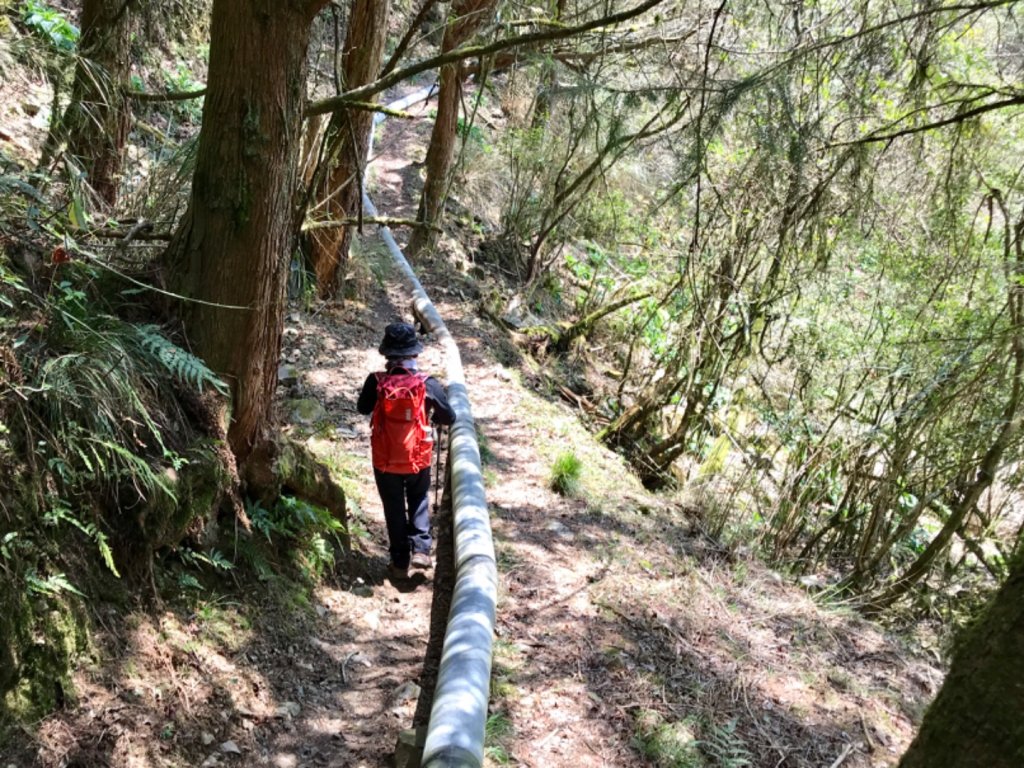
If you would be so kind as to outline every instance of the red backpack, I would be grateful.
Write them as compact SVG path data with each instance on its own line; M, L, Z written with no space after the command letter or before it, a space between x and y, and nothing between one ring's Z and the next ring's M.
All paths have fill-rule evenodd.
M425 404L427 375L402 371L394 373L377 373L377 401L371 417L371 437L372 463L375 469L385 472L403 474L417 473L430 465L433 448L433 438L427 419Z

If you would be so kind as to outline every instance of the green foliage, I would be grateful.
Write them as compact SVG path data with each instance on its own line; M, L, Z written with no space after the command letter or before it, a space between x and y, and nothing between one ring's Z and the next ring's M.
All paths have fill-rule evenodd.
M700 741L700 748L712 761L712 765L722 768L745 768L752 765L752 757L743 739L736 734L736 721L732 720L722 726L712 725L708 739Z
M514 728L511 721L506 714L499 710L488 715L485 725L484 750L486 758L491 762L501 765L507 765L511 763L512 759L504 742L514 735Z
M477 439L480 456L481 464L486 466L495 463L496 457L493 450L490 445L490 440L486 433L485 434L479 426L477 428Z
M234 569L234 564L222 553L215 549L205 553L201 552L195 551L188 547L183 547L178 553L183 562L197 568L207 566L217 571L228 571Z
M693 725L690 721L672 722L667 721L658 713L651 710L642 710L637 714L633 740L633 744L644 758L660 768L705 768L706 763L698 747L699 743L694 736L692 729Z
M73 51L77 46L80 34L79 29L70 23L62 13L34 0L27 0L23 3L22 12L22 17L25 24L37 34L57 49L64 52Z
M227 385L208 368L201 360L185 350L177 346L164 337L156 325L146 325L136 328L143 347L182 383L193 386L197 391L202 391L204 385L209 385L221 394L227 396L229 392Z
M550 480L550 486L555 492L568 497L575 497L579 495L581 487L582 460L572 451L563 451L557 456L552 465Z
M475 123L471 124L466 122L465 118L460 116L457 121L456 131L458 136L465 142L469 143L471 142L482 147L485 145L483 130Z
M104 275L78 260L64 264L44 295L35 293L10 268L5 256L0 257L0 428L0 487L4 488L3 518L7 531L0 542L0 596L9 608L0 620L0 645L4 648L0 690L4 707L21 715L48 710L59 688L69 694L68 672L87 641L88 618L83 606L100 589L105 595L118 595L122 573L138 574L152 549L179 542L200 516L214 513L226 477L215 446L198 435L183 409L179 393L220 384L202 363L158 335L154 326L132 324L114 315L108 302ZM42 202L26 190L18 191L29 205ZM53 622L55 614L67 619L59 627ZM223 562L210 554L209 563Z
M680 721L670 721L654 710L640 710L636 716L633 743L642 756L659 768L746 768L752 765L752 757L743 739L736 734L736 721L731 721L722 726L711 724L700 729L707 737L699 740L694 734L699 724L690 718Z
M50 501L49 509L43 514L43 523L48 526L56 526L62 523L69 524L83 533L94 542L104 564L115 577L121 577L114 562L113 552L110 547L107 534L99 528L95 522L87 522L79 519L67 505L66 501L54 496ZM82 594L76 590L74 590L78 594Z
M154 463L154 457L174 470L183 467L183 459L164 442L164 416L154 411L162 392L167 396L166 371L174 373L197 387L215 377L186 352L174 357L170 343L157 344L153 333L94 310L85 293L66 280L58 286L53 322L49 326L49 349L58 353L41 363L33 400L38 403L45 428L37 438L36 451L67 494L81 493L86 487L105 487L114 499L125 489L132 488L138 500L152 503L163 496L170 505L177 503L172 485Z
M305 579L312 582L319 580L335 563L335 548L341 548L345 526L326 509L290 496L280 496L269 509L257 501L247 505L247 512L254 531L264 538L268 548L262 548L251 542L241 551L261 579L271 579L275 573L272 557L282 550Z
M161 73L164 79L165 87L169 92L188 92L201 89L204 84L196 81L190 68L185 63L178 61L174 70L162 69ZM162 107L166 109L170 109L175 117L183 123L197 124L201 121L203 98L173 101Z

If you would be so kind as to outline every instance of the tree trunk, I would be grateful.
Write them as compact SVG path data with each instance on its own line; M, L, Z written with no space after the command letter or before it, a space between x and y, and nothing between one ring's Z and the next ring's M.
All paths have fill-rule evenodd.
M962 635L944 685L925 715L920 731L900 762L900 768L960 768L964 766L984 766L988 768L1017 768L1024 764L1024 723L1019 715L1024 709L1024 616L1024 559L1018 557L1009 577L978 621Z
M131 20L128 4L121 0L84 0L82 5L80 49L70 103L57 130L66 137L69 152L85 170L87 182L100 198L110 206L116 201L124 147L129 129L130 111L125 93L130 73L129 49Z
M418 219L424 224L412 233L407 250L412 257L434 246L448 188L453 163L462 88L460 64L449 64L440 69L437 112L426 157L426 177L419 207ZM490 17L496 0L459 0L453 4L452 13L455 18L446 27L442 44L442 54L452 51L471 38Z
M531 121L531 127L536 130L543 130L547 125L550 114L552 101L552 93L556 84L556 72L555 57L541 59L540 72ZM564 15L566 0L556 0L552 13L552 21L557 24L561 24Z
M208 85L189 208L167 252L170 286L189 299L181 303L182 319L192 348L232 384L233 411L228 433L229 445L241 463L265 428L276 381L288 267L294 234L297 170L305 90L306 55L312 18L326 0L215 0L212 15Z
M332 116L324 138L325 146L324 158L315 178L316 217L342 221L360 209L363 178L374 113L366 110L340 110ZM351 9L344 47L342 68L345 90L372 82L379 74L386 35L390 0L355 0ZM346 262L351 236L351 227L332 228L315 231L311 237L311 264L316 276L318 291L325 298L335 294L342 277L340 266Z

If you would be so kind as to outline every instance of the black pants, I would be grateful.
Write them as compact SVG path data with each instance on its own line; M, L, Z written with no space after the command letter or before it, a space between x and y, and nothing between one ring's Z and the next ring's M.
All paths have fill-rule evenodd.
M375 479L383 507L389 539L389 547L392 563L400 569L409 566L411 552L430 553L432 542L429 527L430 523L428 498L430 483L430 468L428 467L415 474L395 474L374 470Z

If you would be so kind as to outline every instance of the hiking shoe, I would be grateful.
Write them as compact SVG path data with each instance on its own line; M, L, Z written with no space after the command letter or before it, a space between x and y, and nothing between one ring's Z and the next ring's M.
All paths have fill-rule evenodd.
M425 552L417 552L412 554L410 564L412 568L426 570L432 569L433 565L431 556Z
M389 563L387 570L387 574L390 580L395 581L400 581L407 580L409 576L409 570L408 566L400 567L393 563Z

